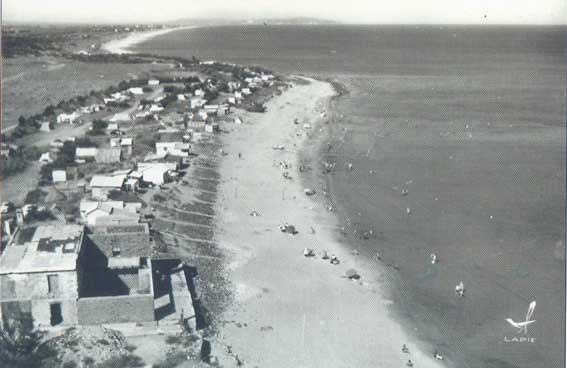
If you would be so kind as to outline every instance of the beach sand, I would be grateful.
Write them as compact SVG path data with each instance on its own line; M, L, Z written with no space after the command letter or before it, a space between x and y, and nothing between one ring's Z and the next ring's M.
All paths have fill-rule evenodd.
M248 367L402 367L410 358L417 367L438 367L430 352L420 352L416 345L389 313L390 300L385 297L384 272L394 272L379 269L351 253L337 241L337 218L325 209L324 203L306 196L299 175L299 149L306 139L302 124L308 121L314 128L323 123L321 116L334 92L330 84L310 79L310 84L297 84L267 103L267 112L263 114L243 113L244 125L227 126L231 133L222 137L227 154L221 164L221 181L217 212L220 216L216 239L228 256L230 277L234 284L235 300L222 317L218 334L213 341L213 351L223 366L232 366L229 355L220 353L228 350ZM291 181L282 177L283 170L275 164L281 161L292 162ZM277 228L283 221L295 225L298 231L296 235L284 234ZM335 266L320 257L323 250L337 255L341 263ZM345 277L345 271L351 268L359 270L361 280L352 281ZM305 258L302 250L307 247L315 249L317 257ZM409 355L401 352L401 344L407 344L410 350ZM284 145L285 150L273 150L273 145ZM323 197L316 183L312 184L319 192L313 197ZM293 125L294 118L302 120L300 125ZM251 211L258 211L259 217L250 216ZM295 134L302 130L301 138Z
M157 36L163 35L174 31L191 28L186 26L187 27L179 27L156 30L141 32L133 32L127 35L126 37L112 40L107 42L103 44L101 48L106 51L110 53L119 54L128 54L133 52L128 49L137 44L141 43Z

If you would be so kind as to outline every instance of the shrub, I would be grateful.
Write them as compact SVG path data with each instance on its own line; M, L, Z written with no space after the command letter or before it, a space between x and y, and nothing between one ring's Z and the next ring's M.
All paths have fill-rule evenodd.
M145 364L142 358L136 355L130 354L126 354L109 359L100 364L97 365L97 368L118 368L116 367L125 368L131 368L144 367Z
M178 353L168 354L168 355L164 361L160 362L152 365L152 368L174 368L187 361L187 354L183 352L176 352Z
M153 200L157 202L162 202L166 201L166 197L158 193L153 195Z
M88 356L83 359L83 362L85 366L89 366L93 365L95 361L93 361L95 360L91 357Z
M25 201L26 204L34 204L43 203L48 193L40 189L34 189L36 190L29 191L26 196Z
M46 360L56 358L57 352L51 347L42 343L45 333L33 329L33 323L30 317L23 315L20 320L12 321L4 321L0 330L0 367L14 367L39 368L43 365L42 362Z

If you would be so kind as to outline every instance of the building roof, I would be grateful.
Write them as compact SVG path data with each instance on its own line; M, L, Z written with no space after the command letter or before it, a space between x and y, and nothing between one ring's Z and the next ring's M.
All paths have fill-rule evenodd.
M98 163L111 163L120 162L121 154L121 149L119 148L100 148L95 156L95 161Z
M98 148L94 147L77 147L76 149L75 156L78 157L93 157L97 154L98 150Z
M55 225L44 225L35 227L25 228L19 231L11 242L0 256L0 274L42 272L69 271L75 270L77 257L81 249L84 227L80 225L68 225L59 224Z
M94 226L90 227L91 232L88 236L96 246L107 258L111 258L113 254L113 250L120 249L120 257L147 257L151 256L151 251L149 239L149 229L148 224L140 224L120 226Z
M130 169L123 169L121 170L117 170L113 171L112 176L123 175L127 175L129 174L134 170Z
M122 187L126 177L125 175L108 176L102 175L96 175L92 177L90 184L91 187L114 188L118 188Z
M144 157L144 161L152 161L164 159L167 157L167 152L163 152L158 154L156 153L152 153L150 152Z
M128 113L117 113L111 117L110 120L111 122L124 121L128 121L132 120L130 114ZM114 128L107 128L110 129L119 129L116 127Z
M87 215L97 209L100 209L106 212L110 212L114 208L124 208L124 201L106 201L104 202L84 200L80 202L80 207L79 207L81 215L83 216Z
M123 146L131 146L133 143L133 138L129 137L125 138L122 138L120 142L120 145Z
M40 155L39 162L50 162L54 161L52 160L50 152L46 152Z
M177 170L177 163L175 162L158 162L154 163L150 162L139 162L137 165L137 170L141 172L145 171L145 170L158 168L166 170L173 170L173 171Z

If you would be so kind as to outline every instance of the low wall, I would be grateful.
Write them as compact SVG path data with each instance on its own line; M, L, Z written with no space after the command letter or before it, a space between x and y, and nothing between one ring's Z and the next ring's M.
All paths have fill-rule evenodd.
M152 321L155 320L153 295L129 295L127 296L118 296L98 297L80 298L78 301L78 316L79 324L86 325L94 324L117 323Z

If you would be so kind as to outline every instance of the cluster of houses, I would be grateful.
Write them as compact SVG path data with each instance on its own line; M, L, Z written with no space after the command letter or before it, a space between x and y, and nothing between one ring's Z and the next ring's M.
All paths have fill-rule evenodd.
M180 178L182 165L191 154L191 144L197 142L207 133L213 133L219 130L218 118L226 120L232 106L237 105L257 87L273 83L274 75L252 73L252 77L239 81L228 82L230 94L224 104L209 103L205 97L210 81L203 82L190 94L176 94L177 102L187 107L184 112L166 111L160 102L167 96L159 96L142 104L131 114L114 114L107 128L110 133L103 147L87 147L75 146L74 159L79 164L94 162L101 164L115 164L133 156L134 139L123 134L118 123L152 115L161 125L155 149L129 168L90 176L82 180L83 192L78 208L80 214L70 221L52 222L45 224L29 224L22 209L16 210L15 229L9 223L3 227L10 239L0 254L0 320L19 319L25 316L31 316L36 326L145 322L155 321L159 314L156 305L156 291L160 282L169 281L182 286L181 297L189 299L187 278L179 274L180 266L168 273L172 277L164 278L159 261L155 259L149 227L141 202L131 202L112 198L132 198L128 195L112 196L119 192L137 191L141 188L158 187ZM76 123L86 114L92 114L145 93L143 87L133 87L104 97L101 103L93 102L70 113L62 113L56 116L55 123ZM52 169L51 175L56 190L60 192L63 183L69 183L71 169ZM42 154L39 161L44 164L53 162L66 143L56 139L51 145L51 150ZM181 310L181 317L193 318L191 302L171 299L165 310L177 310L176 305L189 306ZM41 122L41 131L50 131L54 122ZM9 155L14 147L2 144L2 155ZM160 86L159 79L151 79L146 83L151 87ZM234 124L242 124L241 118L233 117ZM172 286L166 286L166 290L173 290Z
M91 193L91 198L100 201L105 201L110 197L112 192L135 191L141 188L158 186L170 182L179 176L178 171L180 167L179 162L171 161L173 162L141 162L136 165L136 169L131 169L119 170L109 174L94 175L91 179L89 185Z

